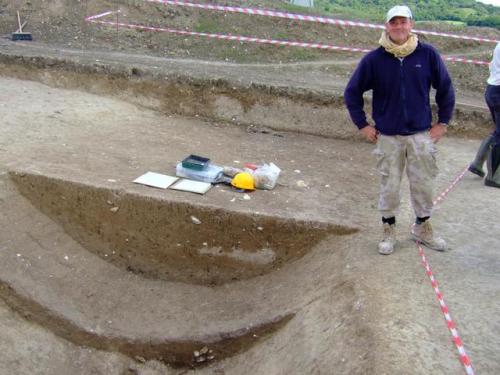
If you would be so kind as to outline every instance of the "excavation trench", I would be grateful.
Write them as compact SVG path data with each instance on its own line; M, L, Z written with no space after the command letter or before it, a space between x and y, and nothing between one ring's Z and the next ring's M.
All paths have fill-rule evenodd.
M0 52L0 66L3 75L21 79L37 81L52 87L82 90L93 94L111 96L140 106L167 114L176 114L184 116L200 116L212 121L219 121L247 127L251 131L287 131L343 139L357 139L357 129L352 125L345 107L341 88L330 90L320 90L289 86L285 84L253 81L245 82L241 80L241 74L228 77L228 72L220 71L218 76L209 77L181 66L160 68L136 55L136 61L126 66L111 59L106 64L87 59L83 56L68 56L61 58L38 56L22 56ZM457 136L479 138L491 133L491 119L487 110L468 106L459 106L456 110L448 133ZM367 98L367 112L371 113L370 102Z
M11 172L11 176L21 193L39 209L63 227L65 231L85 248L118 267L147 278L206 285L216 285L250 278L268 273L302 257L327 237L332 246L344 235L355 233L358 229L327 223L287 219L276 217L227 211L223 209L193 205L188 203L154 199L122 191L96 187L49 177L21 172Z
M244 327L238 330L229 332L222 332L218 335L196 339L188 338L176 338L160 340L134 339L129 337L90 331L63 316L56 314L45 306L24 295L8 284L0 280L0 296L12 309L27 319L49 329L54 333L78 345L90 347L100 350L117 351L139 360L157 360L168 364L174 367L190 367L207 365L215 360L219 360L232 356L249 348L259 341L282 327L291 320L295 314L291 313L273 317L250 328ZM207 352L200 362L200 356L194 353L206 348Z
M108 147L112 140L95 131L83 131L80 143L74 143L81 124L68 129L69 137L52 139L61 129L49 119L40 133L47 137L28 144L29 156L7 164L38 172L15 171L2 178L9 191L8 199L2 200L4 230L12 241L0 255L2 266L0 294L10 307L29 320L75 344L150 360L156 359L175 366L197 366L230 357L249 349L266 352L269 341L292 342L295 337L309 336L305 352L327 337L332 351L324 356L336 358L330 362L341 364L344 357L358 358L364 349L373 345L371 329L363 322L356 307L359 301L358 286L345 274L350 272L346 259L358 237L349 217L338 225L332 224L341 214L342 202L320 201L328 209L318 210L316 193L307 195L309 202L297 204L296 199L306 198L305 190L280 187L272 192L254 192L251 201L228 202L230 198L239 194L216 187L204 197L184 193L151 189L130 183L137 171L126 163L117 166L131 150L126 149L103 162L99 147L91 149L95 159L87 155L87 144L101 142ZM75 161L57 150L50 154L53 164L38 161L45 150L46 138L58 143L73 144ZM195 353L208 347L214 359L199 363ZM341 169L333 168L328 173L342 179ZM174 151L168 150L172 154L162 155L162 162L174 159ZM115 129L135 137L125 125ZM316 361L310 357L304 368L314 368ZM324 187L329 180L326 176L314 183ZM282 182L289 185L293 180L284 172ZM316 220L298 220L292 217L321 218ZM153 148L146 136L141 144ZM86 164L81 168L76 163L80 157ZM300 359L300 353L292 347L293 355ZM103 182L110 177L116 178L115 182ZM22 137L26 129L18 129ZM157 151L166 147L159 143ZM234 210L223 209L229 204Z
M206 365L244 351L285 326L295 315L302 297L294 296L285 304L278 304L279 308L259 304L273 304L269 301L275 290L272 282L264 288L247 287L244 283L234 285L238 293L217 285L264 275L299 259L309 253L331 251L336 261L330 271L336 273L342 266L343 250L335 251L336 243L350 234L356 233L358 229L326 223L294 220L235 212L148 197L125 191L92 186L59 178L17 171L8 173L18 190L34 206L86 249L107 262L94 263L95 257L82 258L77 266L82 270L72 272L61 281L47 275L46 267L32 267L27 275L20 277L16 271L6 272L0 281L0 295L14 311L74 343L102 350L117 351L134 358L155 359L177 367ZM165 287L159 300L148 308L156 293L131 284L124 287L113 283L152 282L147 278L179 282L150 284ZM37 259L37 247L47 248L36 241L30 245L24 245L23 257ZM344 286L339 274L334 291L350 300L354 297L352 291ZM207 319L206 327L190 327L189 314L192 309L198 319ZM113 326L107 327L109 304L113 305ZM303 282L297 280L286 287L298 291ZM307 273L312 280L319 277L300 270L296 277L303 279L302 271ZM78 287L82 273L90 280ZM147 327L156 327L148 334L140 328L143 324ZM208 351L200 362L199 350ZM123 276L131 272L140 276L131 278ZM86 272L86 263L95 265ZM47 259L51 267L57 262ZM109 287L117 290L108 295ZM15 256L8 261L18 262ZM206 293L214 296L207 299ZM131 311L121 311L125 307Z

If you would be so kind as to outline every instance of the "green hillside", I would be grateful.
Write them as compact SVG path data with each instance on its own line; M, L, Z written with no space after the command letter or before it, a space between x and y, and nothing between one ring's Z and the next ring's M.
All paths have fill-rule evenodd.
M453 0L449 1L441 0L409 0L404 3L411 7L416 21L434 21L436 20L461 22L471 26L486 26L500 28L500 7L480 3L473 0ZM322 11L329 14L334 14L348 16L353 18L364 19L381 22L384 18L385 13L389 8L398 3L393 0L315 0L315 6Z

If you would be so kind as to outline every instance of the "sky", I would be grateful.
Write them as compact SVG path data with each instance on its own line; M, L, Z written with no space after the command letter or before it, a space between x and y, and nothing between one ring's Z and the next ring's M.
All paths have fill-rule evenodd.
M495 5L496 6L500 6L500 0L477 0L475 1L481 2L487 4Z

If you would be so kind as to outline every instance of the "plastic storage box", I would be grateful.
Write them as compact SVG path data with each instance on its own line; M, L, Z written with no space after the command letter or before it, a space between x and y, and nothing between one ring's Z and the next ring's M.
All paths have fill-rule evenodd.
M184 168L201 171L202 170L206 169L208 164L209 164L210 159L196 155L191 154L186 158L182 161L182 165Z
M177 164L176 169L176 176L204 182L212 183L217 182L220 177L222 176L223 172L223 168L212 164L208 164L204 170L196 170L188 168L183 167L182 162Z

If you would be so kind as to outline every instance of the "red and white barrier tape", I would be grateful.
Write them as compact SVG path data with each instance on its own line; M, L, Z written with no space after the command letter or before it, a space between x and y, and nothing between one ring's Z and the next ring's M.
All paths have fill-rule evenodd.
M418 244L418 249L421 256L423 265L430 280L439 302L441 310L445 318L448 327L451 333L455 344L459 353L460 360L464 367L467 374L470 375L474 375L474 372L471 363L470 359L467 354L464 347L455 324L452 319L447 306L444 300L443 296L438 287L437 281L436 281L426 257L420 244Z
M232 35L216 33L209 33L189 31L169 28L164 28L125 23L121 23L116 21L104 21L96 19L118 12L107 12L100 15L87 17L86 21L94 23L102 24L133 29L172 33L182 35L198 36L216 39L265 44L284 46L319 49L324 50L332 50L356 52L369 53L370 49L346 46L339 46L327 44L284 40L268 39L239 35ZM465 59L454 57L442 56L443 60L455 62L471 63L477 65L488 65L489 63L484 61Z
M143 0L149 2L162 3L167 5L180 6L202 9L213 10L236 13L240 13L252 15L257 15L290 19L294 20L305 21L344 26L384 29L384 25L344 20L336 19L325 17L306 15L277 11L266 9L225 6L210 4L204 4L173 0ZM478 37L430 31L422 30L414 30L415 33L446 37L465 40L496 43L500 42L500 40Z
M251 42L255 43L297 47L321 49L324 50L336 50L358 52L368 52L371 50L360 48L331 45L329 44L313 43L298 41L294 41L270 39L266 39L254 37L238 35L231 35L215 33L206 33L167 28L162 28L116 22L110 21L101 21L89 18L88 21L90 22L133 29L137 29L173 33L181 35L199 36L218 39L245 42Z
M433 201L433 205L436 205L445 198L448 194L458 183L461 180L468 170L468 167L466 167L454 180L450 185L449 187L439 194L437 198Z
M417 243L419 253L422 259L422 263L430 280L440 305L440 307L452 336L452 339L458 351L460 360L465 370L468 375L474 375L474 371L472 367L470 359L467 354L455 324L452 318L448 308L444 300L443 295L439 289L437 281L434 276L429 263L424 253L424 251L420 243ZM444 199L448 194L457 184L467 172L468 168L465 168L454 180L432 203L435 205Z
M457 62L465 63L469 64L480 65L484 65L489 66L489 62L485 61L469 59L460 58L451 56L441 56L442 59L446 61Z
M459 57L444 56L443 59L447 61L456 62L468 63L478 65L484 65L488 66L490 63L487 61L475 60L471 59L457 58Z

